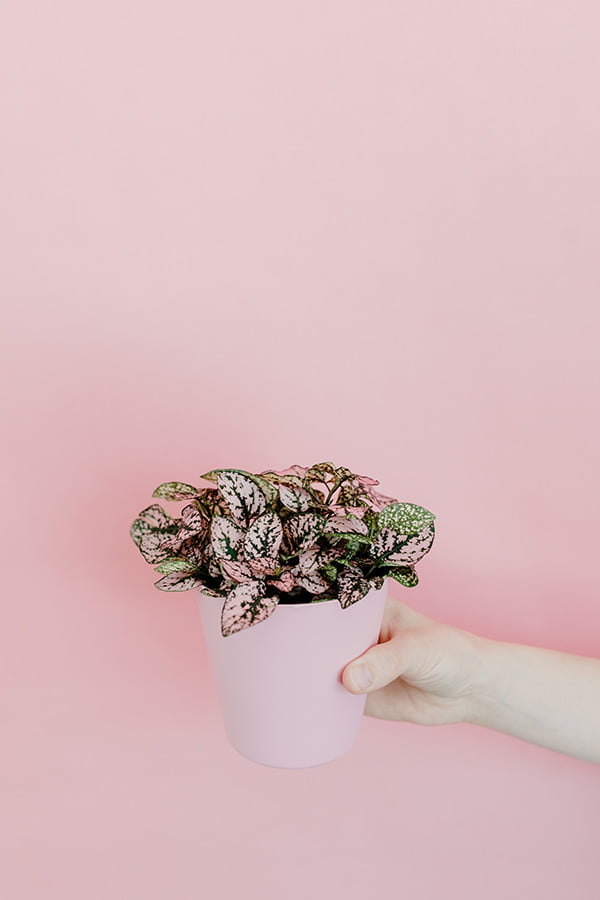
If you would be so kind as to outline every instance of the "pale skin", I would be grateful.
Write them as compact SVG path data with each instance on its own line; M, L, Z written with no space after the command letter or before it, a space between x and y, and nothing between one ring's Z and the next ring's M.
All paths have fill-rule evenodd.
M492 729L569 756L600 764L600 659L540 647L492 640L428 618L388 594L378 643L347 665L342 672L343 685L352 693L367 693L364 715L383 719L409 722L421 725L439 725L465 722ZM370 687L359 690L352 680L352 668L357 662L369 663L374 679Z

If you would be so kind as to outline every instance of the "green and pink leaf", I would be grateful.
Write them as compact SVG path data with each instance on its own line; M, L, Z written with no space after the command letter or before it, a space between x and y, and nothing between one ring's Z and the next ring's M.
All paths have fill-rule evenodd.
M264 581L255 581L238 585L230 591L222 609L221 618L221 633L224 638L267 619L273 613L278 603L278 596L265 597L266 585Z

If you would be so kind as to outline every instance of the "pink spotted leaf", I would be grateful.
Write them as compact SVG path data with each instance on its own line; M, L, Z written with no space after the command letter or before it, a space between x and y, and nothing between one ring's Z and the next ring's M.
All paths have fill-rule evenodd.
M275 575L279 573L282 567L277 556L272 556L270 557L264 557L253 559L252 558L248 559L248 565L254 576Z
M216 515L212 518L210 533L210 545L214 554L217 559L238 559L239 553L243 545L245 530L236 522L224 516Z
M435 532L433 522L418 534L408 537L398 550L385 558L385 564L390 565L411 566L418 562L430 550L434 540Z
M359 571L349 568L340 572L337 579L338 589L338 598L342 609L346 608L364 597L372 588L370 581L363 577Z
M246 532L244 539L244 553L246 559L251 559L277 556L282 541L283 531L281 518L273 511L269 510L255 519Z
M324 517L310 512L290 516L286 521L287 528L291 536L294 547L297 552L301 552L306 549L310 549L321 534L326 521Z
M237 585L229 593L222 609L221 618L221 633L225 637L258 623L269 617L275 609L278 603L278 596L265 597L266 585L264 581L255 581Z
M279 494L282 505L296 513L304 512L308 510L312 502L312 498L308 491L301 487L290 486L283 484L279 484Z
M254 574L248 563L243 561L231 560L220 560L220 567L230 578L239 583L250 581L254 579Z
M266 510L266 500L264 492L250 474L240 470L225 469L221 470L214 470L202 476L204 478L212 478L216 477L218 489L227 503L232 517L235 521L244 526L248 526L252 520Z
M175 571L166 575L153 585L160 590L167 591L185 591L200 587L204 584L202 578L185 572Z
M285 592L291 591L296 585L295 575L289 570L284 570L278 578L274 579L270 579L269 583L278 590Z

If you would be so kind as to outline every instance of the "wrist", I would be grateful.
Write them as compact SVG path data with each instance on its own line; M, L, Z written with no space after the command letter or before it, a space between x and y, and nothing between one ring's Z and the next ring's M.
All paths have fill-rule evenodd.
M465 723L491 727L498 716L498 712L503 706L503 699L506 695L506 679L507 669L506 660L502 661L507 645L502 642L469 633L472 647L472 687L466 707Z

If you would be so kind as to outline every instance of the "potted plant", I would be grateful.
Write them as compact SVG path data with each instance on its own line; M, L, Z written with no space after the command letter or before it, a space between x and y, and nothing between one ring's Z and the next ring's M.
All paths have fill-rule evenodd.
M163 591L197 590L202 625L229 742L240 754L262 765L294 769L321 764L342 756L353 745L359 730L367 695L353 695L344 688L340 675L346 665L378 641L389 577L410 588L419 582L414 566L430 549L434 539L434 515L423 507L386 496L373 490L378 481L324 461L309 467L295 465L284 470L253 473L237 469L214 469L199 477L211 485L200 487L170 481L157 487L152 496L167 501L185 501L179 517L171 516L157 503L141 511L129 530L144 559L162 575L154 586Z

